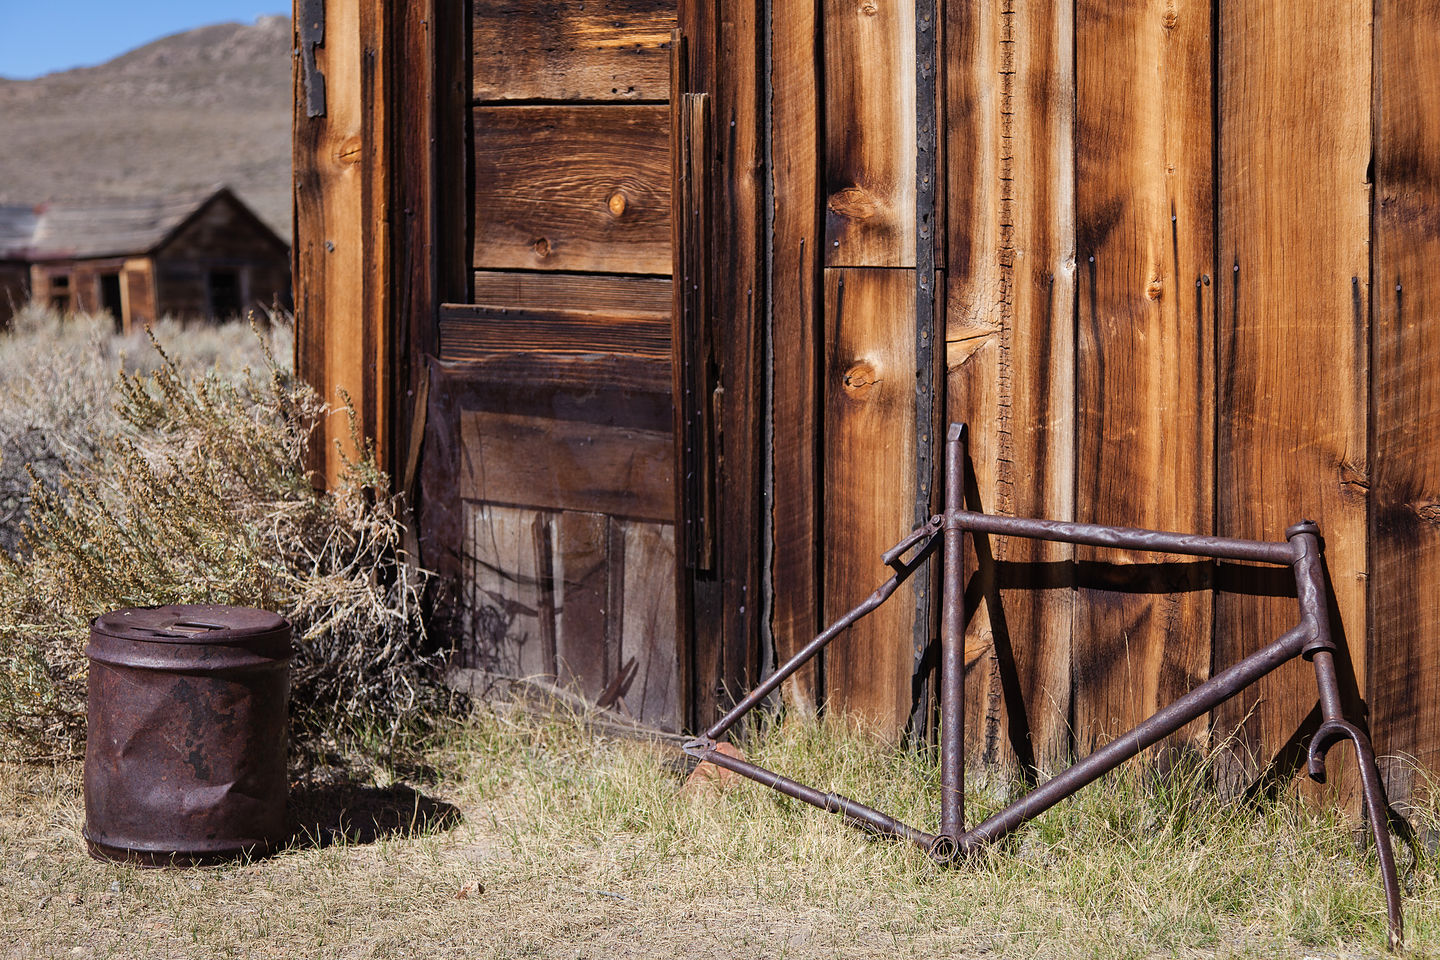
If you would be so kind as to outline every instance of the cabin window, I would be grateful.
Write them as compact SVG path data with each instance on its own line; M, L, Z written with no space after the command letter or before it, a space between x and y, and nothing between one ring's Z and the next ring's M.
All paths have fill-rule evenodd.
M64 314L70 311L70 278L68 274L56 274L49 277L50 294L50 306L53 311Z
M226 319L240 316L243 308L240 285L240 277L237 270L211 270L208 277L211 316L216 319Z

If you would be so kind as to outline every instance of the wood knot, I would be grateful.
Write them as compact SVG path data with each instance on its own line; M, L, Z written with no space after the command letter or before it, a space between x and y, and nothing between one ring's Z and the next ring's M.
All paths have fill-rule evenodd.
M1163 283L1160 277L1155 277L1150 280L1146 288L1146 296L1151 301L1157 301L1161 299L1163 292Z
M548 257L551 251L551 245L547 238L542 237L533 241L532 248L537 257L544 258Z
M610 195L607 201L607 206L611 215L616 218L623 216L627 206L627 200L624 194L620 191L616 191Z
M830 196L827 201L827 206L830 211L849 220L863 221L874 217L881 212L881 204L873 194L859 186L851 186L838 191Z
M1173 30L1178 23L1178 15L1173 4L1168 4L1162 21L1163 27L1167 30Z
M1440 503L1429 502L1413 504L1412 508L1419 519L1427 523L1436 524L1440 524Z
M846 371L843 378L843 384L846 394L857 399L862 399L883 381L877 377L877 372L873 364L867 361L859 361Z
M867 17L873 17L877 15L879 11L878 4L872 0L867 0L867 2L862 3L859 9L860 14Z
M362 140L358 136L346 139L337 149L337 159L342 163L352 165L357 164L361 161L363 144Z

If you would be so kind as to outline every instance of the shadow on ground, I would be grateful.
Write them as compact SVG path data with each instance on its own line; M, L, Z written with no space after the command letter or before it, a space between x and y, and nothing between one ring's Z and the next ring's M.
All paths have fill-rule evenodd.
M288 816L291 848L323 848L335 843L366 844L389 838L406 838L453 828L463 820L459 809L452 804L428 796L407 785L399 784L383 788L349 781L302 783L291 788Z

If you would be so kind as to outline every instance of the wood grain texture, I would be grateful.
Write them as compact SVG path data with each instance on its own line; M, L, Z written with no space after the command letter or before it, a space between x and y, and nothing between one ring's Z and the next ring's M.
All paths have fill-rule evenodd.
M553 606L549 571L540 569L550 538L549 518L544 512L466 501L464 510L463 569L460 604L466 663L503 676L552 678L555 674L553 647L547 644L547 638L553 640Z
M772 554L770 571L773 595L770 625L778 663L789 659L820 630L820 406L820 356L824 220L821 185L821 93L818 0L776 0L773 4L771 129L775 204L772 240L771 336L772 340ZM793 675L781 691L791 709L814 711L822 697L822 656Z
M716 267L710 252L713 233L711 175L713 151L709 95L678 92L672 102L673 201L672 234L675 276L672 332L676 437L679 460L676 472L680 510L680 548L685 566L697 571L715 570L717 459L716 393L717 389L716 330L711 313L712 289Z
M915 0L823 0L826 227L826 266L915 266Z
M672 525L621 521L596 514L541 511L465 501L464 570L460 607L464 627L463 664L503 676L557 680L594 702L613 688L621 707L645 723L667 730L678 729L677 641L673 590L674 542ZM633 673L626 681L618 675L631 659Z
M1325 539L1328 569L1338 610L1332 612L1332 629L1350 650L1355 674L1347 686L1364 685L1367 463L1369 196L1367 177L1371 140L1371 39L1369 7L1221 0L1219 61L1220 165L1217 531L1220 535L1275 539L1302 516L1317 521ZM1216 711L1216 737L1238 729L1231 776L1243 780L1277 754L1303 727L1317 699L1310 665L1296 660ZM1216 597L1216 665L1229 664L1287 630L1294 621L1294 600L1225 592ZM1293 756L1273 772L1287 780Z
M947 335L949 418L971 423L970 448L977 484L968 497L991 512L1069 519L1074 513L1074 363L1075 255L1073 140L1074 116L1073 7L1058 2L987 8L951 4L945 30L947 49L949 238ZM985 599L967 629L967 661L975 664L967 689L967 732L972 756L987 764L1053 766L1069 753L1071 617L1070 547L1009 538L977 538L976 581Z
M390 400L396 439L389 465L393 477L405 476L403 459L419 448L421 438L413 433L424 428L424 408L417 409L429 374L424 364L438 353L436 311L441 301L468 301L470 261L467 237L470 220L467 163L455 161L468 151L469 83L445 83L445 78L466 75L469 45L462 0L414 0L389 6L389 90L378 92L392 104L388 114L394 153L387 164L392 176L391 274L392 306L387 333L397 357L392 367Z
M911 271L876 269L829 269L825 274L824 510L830 521L824 530L824 619L831 622L863 600L889 574L879 557L911 530L915 483L914 320L914 279ZM869 723L879 735L898 740L911 714L912 632L914 609L909 588L860 622L828 648L825 664L827 703Z
M608 545L609 518L597 513L561 512L553 520L553 593L555 604L556 668L559 682L573 687L591 702L595 702L603 692L615 669L614 651L608 645L607 620L610 569Z
M1078 263L1076 519L1086 522L1206 533L1213 525L1213 207L1210 1L1084 0L1077 5L1076 226ZM1126 731L1210 676L1211 565L1208 561L1078 546L1079 577L1072 646L1074 679L1073 734L1081 756ZM1177 734L1171 741L1203 748L1208 725L1202 717Z
M472 303L482 306L524 310L582 310L625 316L669 316L672 308L671 278L557 274L493 271L476 271L473 275Z
M519 99L585 101L667 99L669 80L669 39L676 22L675 0L506 0L477 0L473 5L473 97L482 101Z
M473 266L479 269L540 269L668 275L671 271L669 110L665 106L632 105L479 107L474 110L474 231Z
M715 163L711 192L713 235L711 248L717 272L710 300L710 318L716 333L717 393L713 396L718 427L716 513L724 521L716 547L715 572L701 576L681 571L689 580L689 603L685 615L693 639L686 669L687 713L695 727L708 726L732 698L752 685L759 674L761 610L761 468L763 401L761 386L765 300L762 76L762 41L767 12L758 0L709 0L681 6L680 19L690 52L684 90L709 94L714 128Z
M509 310L461 304L448 304L441 307L440 338L442 355L456 359L474 359L512 351L529 351L576 355L604 353L668 363L671 350L669 318L664 316L634 317L608 315L582 310Z
M1440 80L1440 5L1430 0L1386 0L1375 7L1376 125L1372 390L1372 497L1369 576L1370 631L1366 657L1371 728L1382 762L1391 801L1405 801L1415 793L1413 761L1432 771L1440 768L1440 556L1440 450L1432 426L1440 420L1440 328L1434 319L1440 304L1440 102L1434 95Z
M764 87L762 40L767 10L759 0L728 0L717 4L716 35L720 55L714 79L717 98L714 111L720 169L725 174L717 186L714 213L721 245L715 247L725 271L718 275L714 318L719 344L721 393L716 414L721 444L717 457L717 515L726 527L716 555L723 580L724 658L730 690L737 694L757 682L760 674L760 633L762 593L760 540L763 528L761 505L763 396L762 387L763 332L766 313L764 150L763 119Z
M327 113L308 119L298 73L293 148L295 211L293 256L296 316L296 369L328 403L343 404L342 389L356 405L361 435L375 438L381 458L389 455L387 387L388 357L383 325L389 304L386 165L386 104L374 92L384 88L385 58L366 54L385 45L384 5L372 0L337 5L327 16L325 45L317 49L317 63L327 79ZM329 417L322 423L315 444L317 470L333 480L343 468L343 455L355 455L350 427L344 417Z
M667 431L508 412L468 411L461 417L462 471L457 480L458 493L465 498L521 506L600 513L615 516L674 522L673 438Z
M486 388L481 392L492 392L497 389L513 390L519 394L569 391L593 396L598 388L604 395L605 409L617 410L638 395L646 395L645 405L663 404L668 397L671 377L668 359L663 361L606 354L580 354L505 350L465 360L441 354L435 361L449 370L452 381L472 381L459 389L472 386ZM646 417L645 423L658 422L658 418Z
M623 523L623 564L613 561L612 576L623 577L624 601L619 663L634 658L639 668L624 697L627 708L641 721L668 730L678 730L679 681L678 664L679 642L673 584L676 559L674 525L628 522Z

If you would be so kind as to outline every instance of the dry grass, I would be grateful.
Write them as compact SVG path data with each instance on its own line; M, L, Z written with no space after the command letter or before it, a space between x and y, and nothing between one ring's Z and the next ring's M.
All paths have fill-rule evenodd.
M87 860L78 832L83 818L74 766L0 772L0 956L231 957L878 958L952 956L1083 957L1338 957L1378 955L1384 941L1383 908L1372 857L1356 846L1354 824L1287 799L1258 808L1221 804L1194 774L1151 782L1123 773L1056 808L1007 846L961 869L939 870L909 846L866 840L833 818L743 781L704 801L679 794L680 772L669 748L604 740L577 724L487 712L457 730L429 754L439 778L388 793L308 789L300 795L310 838L265 861L210 870L142 871ZM751 742L751 756L931 826L936 769L926 756L888 750L845 728L800 723L768 731ZM1428 956L1440 940L1440 890L1433 853L1405 862L1410 956ZM972 822L1003 801L1008 783L975 784L968 813ZM387 819L368 843L358 829L377 811ZM338 805L351 808L348 831L335 825ZM1431 809L1413 814L1420 827L1438 823Z

